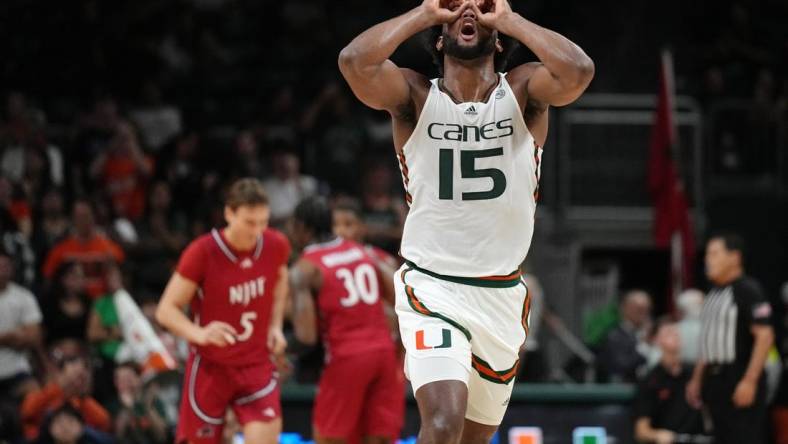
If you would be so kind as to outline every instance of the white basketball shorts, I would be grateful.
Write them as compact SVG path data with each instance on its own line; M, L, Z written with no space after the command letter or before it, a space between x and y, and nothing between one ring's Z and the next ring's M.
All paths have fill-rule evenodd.
M395 272L396 308L402 340L406 350L405 371L415 394L424 384L444 380L462 380L468 387L467 419L485 425L500 425L507 408L519 362L519 352L527 336L530 298L519 271L509 275L484 278L465 278L439 275L419 268L408 262Z

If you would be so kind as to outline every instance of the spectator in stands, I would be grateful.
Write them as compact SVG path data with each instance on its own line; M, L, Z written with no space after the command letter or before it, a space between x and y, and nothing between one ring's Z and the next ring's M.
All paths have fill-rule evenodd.
M68 157L71 163L71 181L75 188L75 192L81 196L92 190L91 181L87 180L89 176L89 167L92 161L105 151L122 119L115 99L110 96L102 96L95 100L92 108L88 113L81 116L78 125L76 138Z
M26 237L30 235L32 228L31 208L26 197L7 177L0 175L0 209L7 212L17 229Z
M646 362L645 340L651 324L651 310L652 306L650 294L642 290L633 290L626 292L619 306L620 320L617 326L608 333L602 345L597 359L599 376L602 381L619 382L636 382L639 371L643 369Z
M119 364L114 370L114 380L117 391L117 399L109 409L114 419L114 430L119 444L163 444L168 441L168 432L165 420L165 407L157 397L155 384L145 390L143 385L137 365L131 362Z
M76 262L66 262L59 267L55 273L51 287L46 295L42 300L44 323L46 334L46 344L50 345L57 340L67 338L84 341L86 337L87 323L91 304L90 299L85 291L85 277L82 265Z
M23 401L20 412L22 417L25 437L29 440L37 439L41 425L49 414L65 404L69 405L78 411L85 420L86 425L105 432L110 431L111 423L109 414L97 401L90 396L92 385L89 362L81 343L67 338L55 345L50 353L57 370L51 382L41 389L29 393Z
M151 177L153 172L153 162L145 156L139 144L135 130L128 122L122 121L117 126L106 150L102 151L92 161L90 167L90 174L108 195L112 204L115 215L134 221L138 220L144 212L146 192L145 187L147 179Z
M176 106L164 102L160 89L154 82L148 81L142 87L142 104L129 112L129 117L140 130L140 136L145 147L150 152L157 153L174 137L182 131L182 119L180 110Z
M244 177L249 177L262 178L265 172L265 167L255 134L249 130L244 130L239 132L235 139L235 158L230 166L231 170L225 179L230 181Z
M0 160L3 174L24 189L26 194L32 198L36 198L42 194L45 189L54 186L62 186L64 182L64 161L61 149L48 141L46 133L46 117L42 111L34 111L27 118L27 129L24 133L23 138L5 149Z
M302 123L302 127L307 135L311 152L315 153L316 165L322 174L319 178L328 182L333 190L353 194L359 191L361 169L359 164L362 154L368 149L369 143L366 128L359 124L358 114L354 113L354 103L350 98L347 88L334 81L326 83L322 91L306 109Z
M699 435L704 432L701 411L692 407L686 401L685 387L692 375L692 365L681 362L681 339L678 327L675 323L664 320L657 324L654 341L661 352L660 363L639 383L635 404L635 438L641 442L663 444L673 444L679 434L690 435Z
M51 250L58 241L65 237L70 226L70 222L65 212L64 199L62 191L55 188L51 188L45 192L39 203L36 219L32 237L32 246L37 260L42 261L46 258L47 253Z
M114 300L114 292L123 287L121 272L117 265L111 263L106 270L106 293L95 301L89 315L87 331L87 340L97 350L99 359L94 368L94 372L96 387L96 396L102 400L109 399L114 391L113 375L116 361L123 344L123 336L120 326L120 321Z
M86 279L86 290L89 296L97 298L106 292L105 272L107 264L124 261L125 255L123 250L114 242L100 233L95 223L93 210L90 203L84 200L78 200L73 204L72 215L73 231L71 235L54 246L49 253L43 266L43 273L46 278L51 281L58 267L65 262L77 262L82 264Z
M273 175L262 183L269 197L269 202L271 213L271 225L280 226L291 216L297 204L303 199L316 195L318 191L318 184L315 178L300 173L300 160L292 147L285 140L280 140L273 146L272 159Z
M271 141L283 139L293 141L297 140L299 121L301 111L295 98L294 89L291 85L277 85L274 93L266 103L266 105L259 118L260 129L262 140L267 143Z
M20 399L29 392L37 388L37 382L33 376L31 364L28 360L28 352L39 352L41 345L41 327L42 315L35 298L30 291L11 281L14 273L11 257L4 251L0 249L0 393L13 399Z
M188 226L186 218L183 214L173 208L171 189L168 183L163 181L158 181L152 185L149 195L146 215L139 225L139 241L130 253L137 264L136 270L137 282L149 288L156 288L158 292L166 283L181 251L186 246L187 240Z
M112 440L111 436L92 430L86 426L85 421L81 412L70 404L65 404L52 412L46 419L42 425L38 438L34 444L110 444Z
M190 216L194 215L194 208L198 206L202 197L200 192L202 188L203 170L198 154L201 144L201 139L198 133L194 131L186 131L175 139L174 143L164 149L159 159L156 172L157 176L170 184L172 192L173 201L177 209Z
M699 357L700 335L701 326L700 321L700 316L703 304L703 292L696 289L687 289L680 294L678 298L677 305L679 313L679 319L677 326L681 339L681 358L682 362L694 365L697 361Z
M381 163L377 163L366 170L363 179L363 187L361 195L361 199L365 223L367 228L366 239L369 243L380 247L387 251L394 253L398 251L406 212L405 204L398 179L396 180L391 167Z
M8 144L10 145L17 144L24 139L29 130L29 116L36 110L29 105L25 95L19 91L10 91L6 98L5 107L4 120L0 126L0 142L4 145Z
M4 199L6 195L6 191L10 189L10 183L0 175L0 247L8 253L13 261L15 272L13 279L20 284L29 288L33 288L36 275L35 254L29 242L29 237L20 227L20 219L14 216L14 204L4 204ZM29 211L27 204L23 202L25 215L22 224L31 222L29 216Z

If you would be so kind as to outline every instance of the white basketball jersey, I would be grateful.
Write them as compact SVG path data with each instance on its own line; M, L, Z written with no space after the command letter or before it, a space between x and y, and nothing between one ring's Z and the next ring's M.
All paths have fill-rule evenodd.
M542 150L536 143L525 123L521 109L504 75L500 74L499 84L486 103L472 102L458 104L439 88L437 79L432 79L429 93L414 131L398 156L410 210L405 222L401 251L404 258L429 271L440 274L463 277L502 276L516 271L525 258L532 240Z

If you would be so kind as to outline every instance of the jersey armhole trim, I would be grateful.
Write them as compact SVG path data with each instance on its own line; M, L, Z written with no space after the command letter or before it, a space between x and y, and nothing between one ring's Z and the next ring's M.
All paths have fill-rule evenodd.
M436 79L430 79L430 88L428 92L427 97L422 107L412 132L404 144L402 145L401 152L405 153L418 131L422 129L423 125L422 118L430 105L434 95L437 89Z
M512 97L512 99L515 104L518 111L517 114L519 120L522 124L526 130L531 136L533 139L533 134L525 121L525 107L522 107L518 100L516 95L511 86L506 78L507 73L501 73L501 87L505 89ZM539 146L539 150L543 148L537 144Z

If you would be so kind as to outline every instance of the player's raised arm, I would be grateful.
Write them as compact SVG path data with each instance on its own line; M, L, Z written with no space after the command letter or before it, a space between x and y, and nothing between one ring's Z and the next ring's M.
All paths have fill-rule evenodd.
M221 347L235 343L236 331L228 324L222 322L214 321L203 327L196 325L184 313L185 308L189 305L197 290L197 284L175 272L172 276L165 289L156 311L156 320L163 326L178 336L184 338L189 342L198 345L213 345Z
M317 319L316 309L313 296L313 291L319 289L321 282L321 273L315 266L308 261L300 259L293 267L290 273L290 287L292 291L293 301L293 322L294 332L297 340L302 343L308 345L312 345L316 344L318 340Z
M340 52L338 63L340 70L355 94L361 101L372 108L396 113L398 108L409 103L411 99L410 87L404 72L388 59L402 43L414 35L432 26L456 20L470 4L470 0L425 0L423 4L402 15L374 26L358 36Z
M594 65L592 61L579 46L558 33L542 27L513 12L507 0L492 0L493 4L489 11L482 12L475 2L472 6L479 22L484 26L492 28L517 40L530 49L539 59L541 63L534 66L530 64L513 69L509 74L510 81L516 89L518 77L523 81L522 86L527 89L527 98L546 105L561 106L566 105L576 100L590 84L594 74Z

